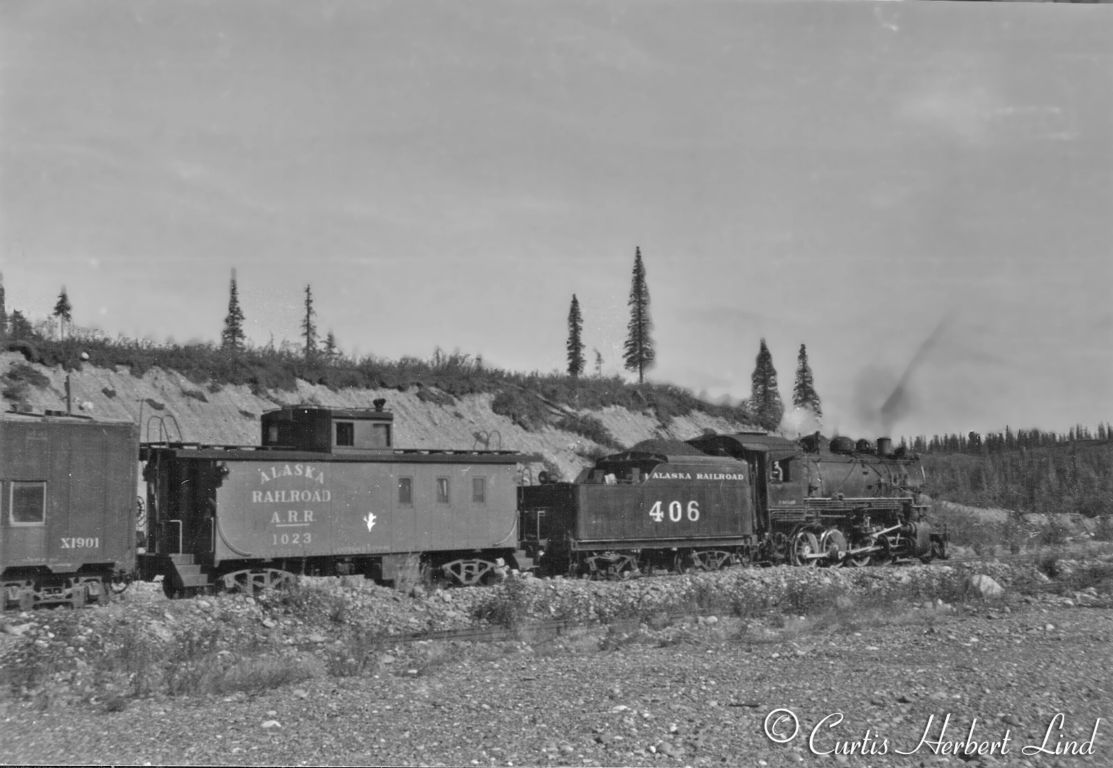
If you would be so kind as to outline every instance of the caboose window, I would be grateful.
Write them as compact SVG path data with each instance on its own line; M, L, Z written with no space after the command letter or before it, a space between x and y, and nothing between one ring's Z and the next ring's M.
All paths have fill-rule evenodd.
M437 497L437 503L449 503L449 478L445 477L439 477L436 479Z
M10 512L10 524L16 526L45 525L45 494L46 485L45 481L31 482L14 481L11 485Z
M335 427L335 444L338 446L354 446L355 442L354 422L336 422Z
M486 478L480 477L476 478L473 478L473 503L482 504L486 504Z
M398 500L401 505L413 505L413 481L411 477L400 477L398 481Z
M371 447L378 448L386 448L391 447L391 424L379 424L377 423L372 425L371 438Z

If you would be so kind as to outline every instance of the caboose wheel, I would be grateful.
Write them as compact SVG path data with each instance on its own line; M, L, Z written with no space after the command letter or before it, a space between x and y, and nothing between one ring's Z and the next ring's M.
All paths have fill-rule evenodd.
M791 553L793 565L812 567L817 566L820 552L819 542L815 534L808 530L801 530L794 536Z

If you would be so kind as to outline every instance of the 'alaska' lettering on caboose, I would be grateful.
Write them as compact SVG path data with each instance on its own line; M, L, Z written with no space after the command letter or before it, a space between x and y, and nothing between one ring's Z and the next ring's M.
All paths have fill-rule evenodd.
M285 490L251 491L252 503L278 503L301 502L331 502L331 490Z
M690 474L685 472L654 472L650 475L650 479L657 480L691 480L692 478Z
M305 464L283 465L273 465L268 468L260 469L260 485L267 483L282 477L303 477L324 486L325 479L322 471L312 465Z

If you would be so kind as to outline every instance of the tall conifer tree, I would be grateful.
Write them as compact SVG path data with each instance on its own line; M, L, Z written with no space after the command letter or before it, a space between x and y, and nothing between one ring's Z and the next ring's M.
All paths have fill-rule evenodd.
M239 303L237 282L235 270L233 269L230 284L228 311L224 323L224 327L221 337L221 345L223 349L233 351L241 351L245 346L244 315Z
M0 337L6 336L7 330L8 318L6 312L5 295L2 276L0 272Z
M305 312L301 326L303 336L305 343L304 349L305 359L310 360L314 357L317 351L317 329L315 321L316 314L313 305L313 299L311 289L311 285L307 284L305 288L305 299L304 304Z
M780 424L784 411L784 406L778 389L777 374L766 341L762 338L752 377L752 388L750 405L754 415L760 425L767 430L776 429Z
M566 346L567 352L567 370L570 377L577 378L583 372L585 364L584 347L582 340L582 317L578 300L575 294L573 294L568 317L568 338Z
M60 292L52 313L59 321L59 337L64 338L69 324L72 323L72 307L65 287L63 286Z
M646 274L639 247L636 249L629 300L630 318L628 325L628 335L624 348L624 361L626 370L637 371L639 384L644 382L644 373L655 362L655 348L651 337L652 325L649 312L650 297L646 281Z
M822 416L822 408L820 399L815 390L813 376L807 357L806 346L801 343L799 351L793 393L793 405L798 408L808 408L817 418Z

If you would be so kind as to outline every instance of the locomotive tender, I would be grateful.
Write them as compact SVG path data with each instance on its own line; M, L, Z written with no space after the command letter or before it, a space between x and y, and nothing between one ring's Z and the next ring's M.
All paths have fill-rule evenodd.
M843 437L826 444L818 435L798 443L763 432L699 437L670 452L629 451L601 458L572 483L545 483L520 490L523 544L543 573L617 577L658 570L713 570L735 564L866 565L916 557L926 562L946 555L946 531L932 531L920 493L924 476L917 460L890 450L890 441L848 443Z
M0 415L0 601L4 609L107 601L113 588L135 577L161 580L167 596L180 597L216 589L256 590L287 582L295 575L362 575L383 583L438 579L458 585L486 584L509 570L619 578L653 571L713 570L736 564L857 565L946 556L946 532L933 530L925 518L920 464L887 442L806 439L798 443L763 433L705 435L669 449L630 450L601 458L575 481L522 485L523 466L533 458L512 451L400 449L393 445L393 416L378 399L373 410L288 406L262 414L258 446L227 446L168 441L140 443L137 426L60 413ZM146 489L146 521L137 528L138 463Z

